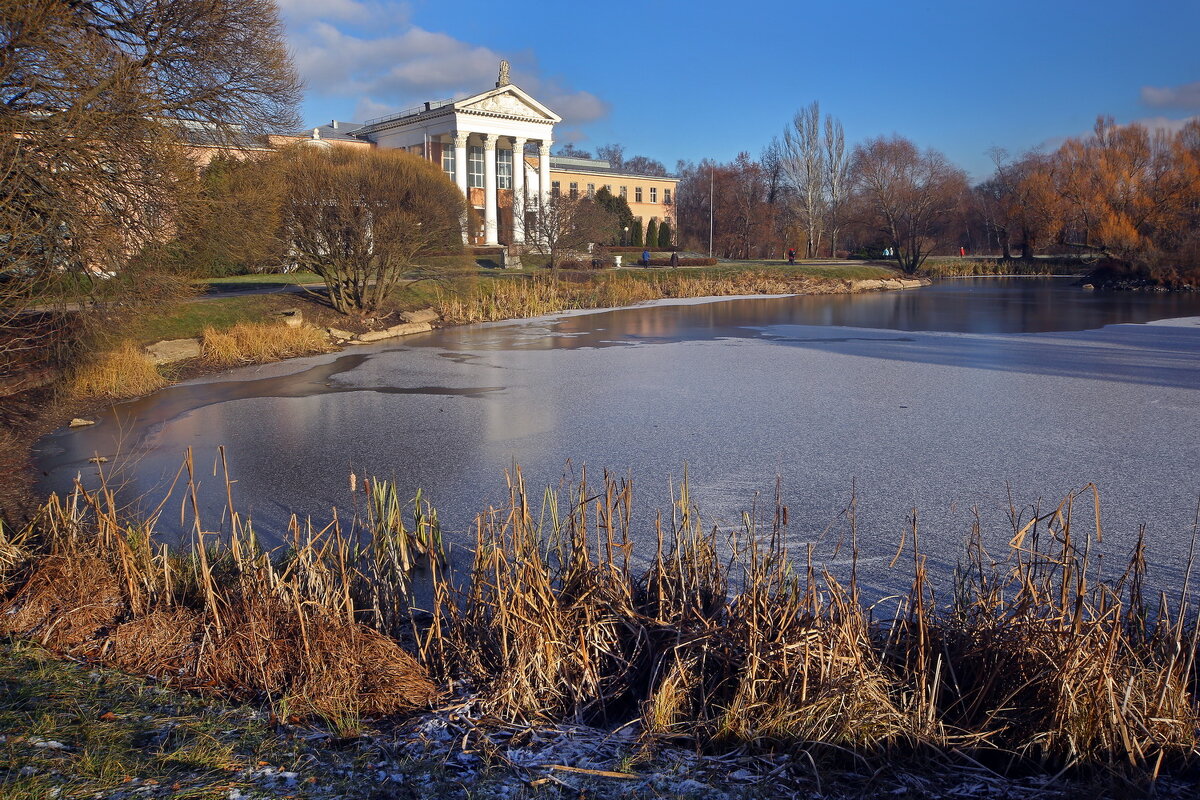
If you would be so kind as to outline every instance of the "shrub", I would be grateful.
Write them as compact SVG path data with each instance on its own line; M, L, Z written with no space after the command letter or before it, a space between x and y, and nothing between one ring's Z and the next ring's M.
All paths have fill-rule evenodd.
M166 385L166 381L143 351L132 341L126 340L113 350L103 353L76 368L69 384L70 391L81 397L108 398L133 397L150 393Z
M679 266L715 266L719 261L715 258L701 257L703 258L682 258L678 259ZM651 266L671 266L671 258L651 258L648 265Z
M323 333L309 326L289 327L283 324L241 322L222 332L210 327L204 330L201 345L203 359L212 366L234 366L242 364L259 363L321 351L325 349L327 343Z
M643 244L643 230L642 223L640 218L635 218L629 232L629 245L639 250Z

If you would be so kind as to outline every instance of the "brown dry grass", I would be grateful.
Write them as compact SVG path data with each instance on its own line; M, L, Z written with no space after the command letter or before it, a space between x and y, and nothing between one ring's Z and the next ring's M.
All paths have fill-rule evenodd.
M292 713L314 713L336 718L366 714L392 714L428 705L438 692L423 667L394 640L358 621L351 591L360 575L352 565L348 539L338 531L316 532L293 521L293 548L285 560L261 551L251 527L234 514L232 536L221 545L197 523L192 533L197 547L185 558L153 544L151 527L122 524L113 495L105 490L91 493L79 489L66 501L51 497L36 525L44 547L29 578L17 586L0 609L0 632L33 637L51 649L87 657L193 688L238 698L263 697L285 704ZM189 479L187 491L194 500L195 483Z
M257 363L265 363L291 357L325 351L329 346L328 340L322 332L308 325L290 327L282 323L260 322L239 322L224 331L209 327L204 329L201 344L203 360L209 365L223 367Z
M845 584L787 549L787 513L777 498L773 520L764 527L749 513L740 527L722 532L703 523L688 495L686 477L666 519L659 517L655 555L642 569L630 564L635 514L631 485L609 477L542 494L540 505L517 471L510 480L507 503L478 517L473 557L458 571L439 558L437 515L419 499L407 510L388 483L362 482L365 515L346 530L336 521L323 531L292 520L287 554L263 552L252 529L230 506L225 514L231 533L220 543L194 519L192 551L185 558L153 546L149 527L122 524L110 495L78 491L69 501L50 500L38 524L47 549L29 577L0 610L4 630L183 685L235 697L268 697L294 713L316 713L335 720L404 711L432 703L439 683L465 678L488 713L500 721L640 723L645 736L692 740L697 746L805 750L888 758L915 750L968 753L994 764L1064 768L1091 764L1152 776L1166 763L1194 765L1200 742L1196 616L1187 588L1150 611L1144 598L1145 564L1140 546L1123 574L1101 581L1091 554L1100 531L1083 532L1084 501L1073 495L1050 513L1022 522L1014 512L1013 538L999 559L988 554L976 530L946 600L936 602L913 521L906 558L912 585L895 613L875 619L860 599L854 570ZM419 625L409 613L416 576L424 576L432 617ZM857 533L850 513L847 539L855 564ZM416 658L396 643L400 636L414 637ZM193 482L183 498L195 510Z
M38 562L37 567L12 599L0 607L0 633L20 635L34 639L48 648L69 653L78 651L115 622L125 609L125 603L114 570L103 560L94 556L58 554L45 557Z
M445 321L463 323L534 317L565 310L620 307L658 299L762 294L831 293L849 291L847 282L779 272L749 270L725 275L692 274L667 271L633 275L620 272L583 275L536 274L531 276L486 282L451 294L439 294L433 304Z
M167 382L150 360L134 342L126 340L113 349L102 353L92 360L83 362L75 368L67 384L69 391L82 398L119 398L145 395L165 386Z

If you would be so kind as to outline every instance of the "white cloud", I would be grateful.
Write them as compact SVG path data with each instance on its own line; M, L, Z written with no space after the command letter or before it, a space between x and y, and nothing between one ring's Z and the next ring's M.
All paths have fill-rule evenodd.
M1152 131L1158 128L1168 134L1173 134L1179 132L1190 120L1200 118L1194 116L1181 119L1172 119L1160 116L1137 119L1132 122L1139 124Z
M356 113L374 117L426 101L466 96L492 87L503 55L496 50L413 25L404 14L398 19L375 0L331 0L335 13L326 13L320 4L327 0L281 0L289 23L289 38L296 66L310 91L323 96L352 99L357 105ZM563 117L566 122L577 125L593 121L609 114L610 105L590 92L571 89L555 79L541 77L535 58L529 53L511 54L513 82ZM366 25L344 28L335 23L362 21L358 14L370 11L371 20L386 21L387 30L377 35L359 34Z
M296 23L313 20L320 18L332 20L361 22L370 18L372 10L369 4L360 0L275 0L285 20Z
M1143 103L1150 107L1169 108L1175 108L1187 110L1200 110L1200 81L1173 87L1142 87L1141 92L1141 98Z
M355 106L354 121L363 122L368 120L386 116L397 112L401 110L400 108L390 104L378 102L369 97L362 97Z
M1200 115L1176 119L1161 116L1145 117L1129 121L1120 125L1138 124L1151 131L1160 130L1169 135L1179 132L1190 121L1194 119L1200 119ZM1052 153L1057 150L1070 139L1087 139L1093 135L1094 131L1090 130L1075 133L1069 136L1056 136L1043 140L1033 150L1044 153Z

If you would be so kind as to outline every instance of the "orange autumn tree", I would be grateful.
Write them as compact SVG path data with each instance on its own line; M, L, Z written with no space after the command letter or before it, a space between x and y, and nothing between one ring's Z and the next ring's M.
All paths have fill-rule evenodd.
M1040 168L1028 175L1031 193L1052 185L1060 201L1052 224L1062 242L1099 255L1104 268L1127 277L1138 277L1166 284L1194 282L1200 271L1200 242L1197 238L1197 209L1200 202L1200 122L1193 120L1174 135L1161 130L1151 131L1139 124L1117 126L1111 118L1099 118L1091 137L1069 140Z

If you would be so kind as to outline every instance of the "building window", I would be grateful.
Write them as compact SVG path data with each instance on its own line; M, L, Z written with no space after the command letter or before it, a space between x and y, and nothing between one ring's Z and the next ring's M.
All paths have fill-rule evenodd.
M484 148L481 146L470 146L468 149L468 186L471 188L480 188L484 187Z
M643 202L643 190L640 186L635 188L635 202L639 203Z
M649 199L651 203L657 203L657 187L651 187L649 190Z
M628 194L626 186L620 186L620 198L627 198Z
M455 150L452 144L442 144L442 168L449 176L453 181L455 178Z
M499 189L511 189L513 184L513 151L510 149L497 149L496 153L497 157L497 176Z
M604 188L610 195L612 192L612 185L606 184L605 183Z
M595 184L591 183L587 183L587 196L590 198L594 196L595 192Z
M578 197L578 182L570 182L569 187L570 196L573 200Z
M560 195L560 181L552 181L551 188L551 194L556 197Z
M671 200L671 188L664 188L663 192L664 196L663 200L664 204L670 205L672 201Z

